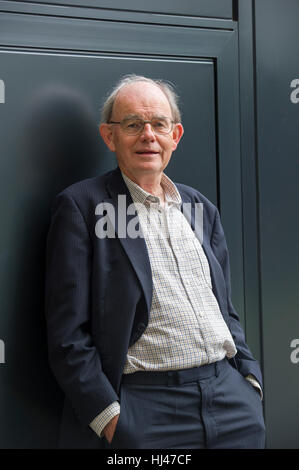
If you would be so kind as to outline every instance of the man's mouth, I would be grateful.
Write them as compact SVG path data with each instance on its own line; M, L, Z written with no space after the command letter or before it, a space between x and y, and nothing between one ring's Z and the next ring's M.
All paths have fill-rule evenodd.
M137 154L142 155L148 155L157 154L159 153L153 150L148 149L146 150L142 150L136 151Z

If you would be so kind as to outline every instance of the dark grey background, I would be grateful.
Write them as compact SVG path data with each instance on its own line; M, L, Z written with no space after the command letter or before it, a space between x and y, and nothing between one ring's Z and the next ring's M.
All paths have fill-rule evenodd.
M181 98L185 135L166 172L171 178L197 188L219 207L228 242L231 260L233 300L245 330L248 343L262 365L265 379L264 399L268 448L299 448L297 427L298 366L290 361L290 341L299 336L297 284L298 272L297 171L298 141L297 137L299 105L290 102L290 82L298 77L298 37L296 23L299 7L295 0L250 0L234 1L212 0L150 2L150 7L135 1L74 1L40 2L36 3L0 1L0 78L5 82L5 103L0 105L0 206L2 219L0 235L0 338L5 342L6 364L0 364L0 448L56 448L63 396L48 367L43 298L45 240L49 221L49 208L54 195L72 182L101 173L115 166L115 159L104 147L98 135L99 110L105 95L120 76L127 73L138 73L173 81Z

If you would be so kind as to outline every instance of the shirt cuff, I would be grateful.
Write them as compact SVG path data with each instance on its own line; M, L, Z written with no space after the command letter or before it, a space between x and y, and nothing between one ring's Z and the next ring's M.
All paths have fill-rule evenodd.
M257 388L260 394L260 397L262 401L263 399L263 392L261 387L259 383L255 377L251 374L250 374L245 377L255 388Z
M101 438L104 437L103 431L105 427L109 422L112 418L120 413L120 406L119 402L116 401L111 404L98 415L94 418L94 419L89 425L94 432Z

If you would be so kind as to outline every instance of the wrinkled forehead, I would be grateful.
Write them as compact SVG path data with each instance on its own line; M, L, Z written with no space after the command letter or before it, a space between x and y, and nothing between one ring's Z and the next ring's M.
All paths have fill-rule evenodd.
M137 115L141 117L162 116L166 116L171 117L172 115L170 105L166 96L160 88L153 84L145 82L138 82L124 86L118 93L113 106L113 116L117 115L121 118L131 115Z

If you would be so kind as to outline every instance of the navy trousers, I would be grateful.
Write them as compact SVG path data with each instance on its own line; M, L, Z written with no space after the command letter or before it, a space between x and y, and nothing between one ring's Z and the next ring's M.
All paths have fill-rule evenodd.
M121 412L111 444L109 444L104 437L106 449L205 449L230 449L241 448L260 449L265 447L265 428L262 405L258 391L225 359L220 362L186 370L162 372L138 372L123 376L120 393Z

